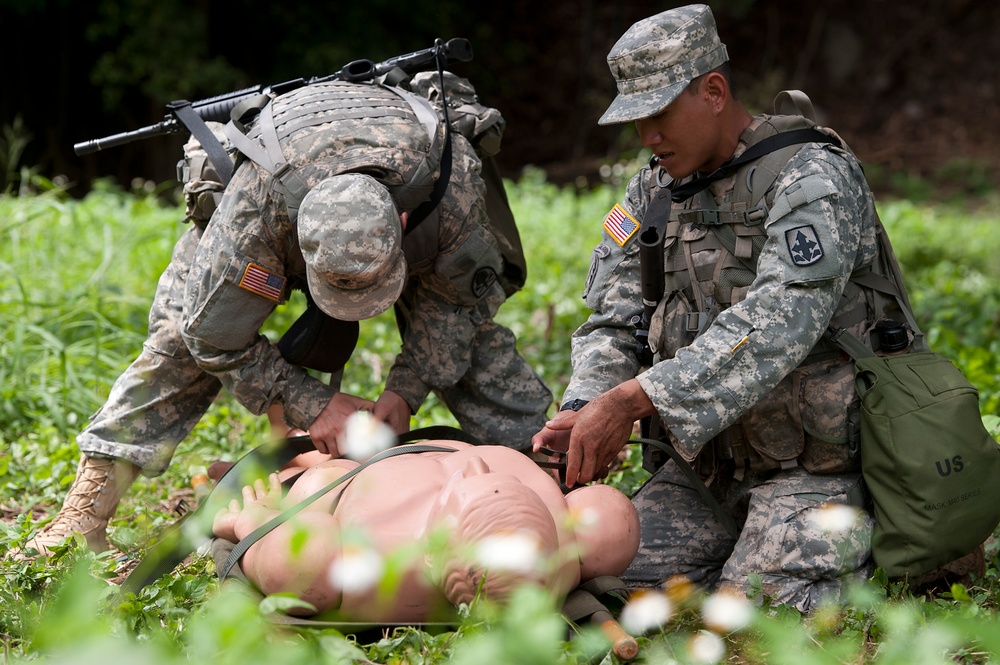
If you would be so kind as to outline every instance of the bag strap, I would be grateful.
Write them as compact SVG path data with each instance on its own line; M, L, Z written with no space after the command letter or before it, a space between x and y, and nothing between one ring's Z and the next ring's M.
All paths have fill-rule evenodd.
M677 203L682 202L705 189L714 182L730 175L743 165L756 160L769 153L790 145L812 143L827 143L839 145L839 141L835 137L813 128L805 128L777 133L760 141L746 149L740 156L726 161L712 173L673 188L672 193L672 200Z
M701 497L710 508L730 536L735 539L739 538L739 530L732 516L724 510L722 506L711 493L708 488L692 467L673 446L655 439L644 438L630 439L630 443L638 443L654 447L668 454L671 458L692 484L694 489L699 493Z

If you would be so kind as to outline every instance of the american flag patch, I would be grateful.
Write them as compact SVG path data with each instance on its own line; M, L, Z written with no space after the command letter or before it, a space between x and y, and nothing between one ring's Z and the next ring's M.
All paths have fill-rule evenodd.
M619 204L615 204L604 220L603 227L618 244L622 246L634 235L639 228L639 223L623 208Z
M280 300L286 279L279 275L274 274L253 263L249 263L246 268L239 282L240 287L276 302L280 302Z

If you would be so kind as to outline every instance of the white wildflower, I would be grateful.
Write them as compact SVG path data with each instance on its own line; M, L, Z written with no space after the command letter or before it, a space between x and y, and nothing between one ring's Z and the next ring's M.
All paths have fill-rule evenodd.
M626 631L633 635L642 635L651 630L659 628L666 624L672 616L673 610L672 604L664 593L639 591L634 593L623 609L621 615L621 624Z
M396 442L396 436L390 427L367 411L359 411L350 415L346 420L340 450L343 457L356 461L362 462L379 453L393 446Z
M342 547L342 556L331 564L329 572L330 582L344 593L360 593L371 589L380 581L384 567L382 557L374 550L368 547L346 544Z
M726 656L726 650L725 645L721 637L711 631L701 630L688 641L688 651L692 662L701 665L713 665L720 662Z
M746 597L732 592L720 591L707 598L702 605L701 612L705 624L716 630L727 633L745 628L751 622L753 609Z
M515 532L489 536L476 543L475 559L482 566L488 570L497 571L508 571L530 573L539 571L541 567L541 554L537 539L529 534L521 532Z
M847 532L854 528L860 513L858 508L841 503L825 502L810 512L810 520L813 526L824 533L833 534Z

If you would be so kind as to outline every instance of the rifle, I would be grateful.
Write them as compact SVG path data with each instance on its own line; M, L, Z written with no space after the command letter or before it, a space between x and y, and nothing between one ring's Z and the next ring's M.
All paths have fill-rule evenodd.
M379 63L366 59L352 61L333 74L306 79L300 78L266 86L258 85L193 102L185 100L175 100L166 105L168 112L162 121L149 126L75 144L74 151L77 155L84 155L137 140L178 132L185 128L201 142L224 184L228 184L232 171L232 164L220 142L206 125L206 121L228 122L234 109L242 103L263 95L274 97L307 85L337 80L353 82L369 81L398 69L407 74L457 62L469 62L472 58L472 47L465 38L453 38L445 42L438 38L432 47L393 57Z
M639 235L639 250L642 307L642 314L633 316L630 321L635 328L636 352L640 364L647 367L653 364L653 354L649 344L649 330L653 314L664 296L664 236L671 206L671 190L662 188L648 206Z

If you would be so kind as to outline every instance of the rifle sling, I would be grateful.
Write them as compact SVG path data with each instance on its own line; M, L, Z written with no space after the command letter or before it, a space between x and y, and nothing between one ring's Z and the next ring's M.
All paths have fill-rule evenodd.
M206 152L224 186L229 184L233 171L233 163L222 144L216 136L193 108L190 102L182 100L168 105L175 115L200 143L202 147Z

